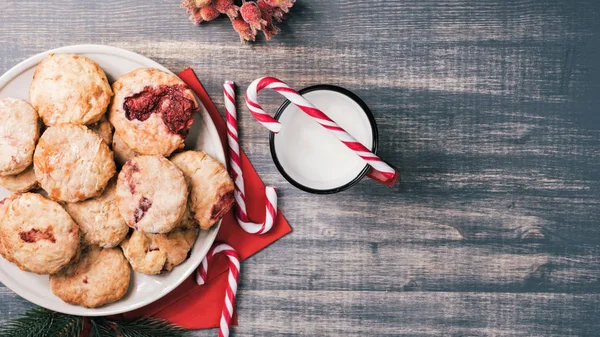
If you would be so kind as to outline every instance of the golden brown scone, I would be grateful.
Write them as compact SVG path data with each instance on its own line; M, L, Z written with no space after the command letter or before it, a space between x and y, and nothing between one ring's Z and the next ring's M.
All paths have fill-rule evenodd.
M41 186L52 199L68 202L78 202L101 194L109 181L116 171L113 154L108 145L95 133L84 126L67 124L49 127L43 134L39 141L34 154L34 166L35 174Z
M90 125L89 124L89 128L100 136L107 144L107 145L111 146L113 139L113 128L105 115L103 115L100 121Z
M121 215L129 227L148 233L167 233L181 222L185 212L188 195L187 185L182 172L171 162L161 156L138 156L127 162L119 174L117 182L117 201Z
M187 151L174 155L170 160L183 172L190 189L190 193L189 206L194 218L202 229L209 229L227 213L234 203L234 184L226 169L223 164L208 155L204 152L196 151Z
M64 209L57 203L35 193L26 193L22 194L14 194L3 200L0 206L0 241L4 246L5 252L2 256L8 256L20 269L40 274L51 274L57 272L74 258L79 248L80 240L79 228Z
M3 222L1 217L0 218L0 256L1 256L5 259L10 262L13 262L12 257L8 252L5 246L2 241L2 237L1 233L5 231L2 227L3 226ZM4 206L7 199L1 199L0 202L0 216L1 216L3 211L2 209Z
M22 99L6 98L0 98L0 176L14 175L22 172L28 168L31 164L36 143L40 135L40 128L41 124L37 113L31 105Z
M154 68L141 68L132 71L120 77L113 85L115 96L109 111L109 119L116 131L127 146L137 153L144 155L157 155L168 156L174 151L184 146L184 142L193 121L193 116L198 108L198 104L192 91L184 82L174 75L166 73Z
M34 73L29 92L29 97L32 104L36 109L46 125L52 126L64 123L83 125L97 122L105 112L113 94L105 74L98 64L84 56L68 54L49 54L37 67Z
M58 273L50 276L50 286L53 293L68 303L93 308L117 301L125 295L129 287L131 270L127 261L119 248L102 248L95 246L88 246L82 252L79 260L67 266Z
M1 256L8 261L12 263L14 263L14 260L13 260L11 255L8 252L2 241L1 236L0 234L0 256ZM0 224L1 226L1 222Z
M64 206L66 210L80 227L82 234L83 243L87 245L98 245L103 248L109 248L116 247L127 235L129 231L129 227L122 218L119 211L116 199L116 183L113 179L109 184L101 196L76 203L68 203Z
M125 256L130 263L134 271L151 275L169 271L187 259L188 254L197 238L199 232L193 221L188 214L183 222L177 227L170 232L165 234L149 234L138 231L134 231L131 236L122 242L121 245Z
M116 164L121 167L129 160L137 156L138 154L126 145L122 140L116 131L113 136L112 148L114 153L115 159Z
M29 191L34 189L38 186L38 182L34 172L33 166L31 166L23 172L15 175L5 176L0 176L0 185L10 191L17 193L21 193Z

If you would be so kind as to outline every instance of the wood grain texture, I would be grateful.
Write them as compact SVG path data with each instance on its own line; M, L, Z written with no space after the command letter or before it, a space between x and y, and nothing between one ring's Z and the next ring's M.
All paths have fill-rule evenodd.
M239 297L240 326L234 329L235 336L337 336L456 335L573 336L597 335L600 328L600 135L600 3L594 0L450 1L439 0L299 1L282 27L283 32L272 41L242 46L225 18L197 28L189 23L177 1L105 0L32 0L0 2L0 69L1 73L32 54L64 45L84 43L108 44L142 53L175 71L192 65L218 106L222 106L221 86L224 79L233 79L244 89L253 79L267 74L281 78L295 88L322 83L341 85L359 94L372 109L379 126L381 156L401 169L404 181L394 190L366 181L347 191L333 196L313 196L295 189L280 176L270 158L267 131L241 110L241 143L266 183L279 186L281 206L295 232L243 263ZM0 288L0 322L14 317L31 306L4 287ZM274 111L283 100L270 92L259 97L267 110ZM216 331L197 331L194 336L215 336Z

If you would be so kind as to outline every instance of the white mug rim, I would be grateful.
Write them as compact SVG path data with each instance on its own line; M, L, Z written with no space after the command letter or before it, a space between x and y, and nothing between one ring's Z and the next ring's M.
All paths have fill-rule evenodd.
M315 194L332 194L341 192L354 186L365 177L371 167L366 164L359 174L344 184L335 188L323 189L318 189L310 187L300 183L289 175L279 160L277 155L277 151L275 147L275 133L270 131L269 142L271 155L276 166L281 175L292 185L304 191ZM351 99L359 105L361 109L368 119L372 133L372 152L376 154L378 147L378 128L374 117L371 111L363 100L358 96L347 89L338 86L326 84L320 84L303 88L297 92L303 95L309 92L318 91L333 91L346 96ZM291 103L289 100L286 100L278 109L274 116L277 121L279 119Z

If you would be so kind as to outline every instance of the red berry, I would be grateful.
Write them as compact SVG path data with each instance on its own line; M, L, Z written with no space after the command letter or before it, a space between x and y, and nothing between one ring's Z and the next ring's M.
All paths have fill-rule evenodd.
M202 18L202 14L200 14L200 10L206 6L209 6L213 0L182 0L181 8L187 8L187 13L190 14L190 20L197 24L198 24L204 20L207 20Z
M203 20L202 15L201 17L200 9L194 8L192 9L188 9L188 13L190 13L189 19L197 25L201 23Z
M213 5L207 5L209 6L202 7L200 11L200 15L201 15L204 21L211 21L215 19L220 16L221 12L220 14Z
M262 14L260 9L255 2L245 2L240 9L240 13L244 21L245 21L249 24L251 29L254 34L256 34L256 31L262 29L260 28L268 23L262 18Z
M280 32L279 28L273 24L273 16L275 13L275 8L272 7L263 0L258 0L257 4L262 12L262 17L267 23L261 27L264 35L267 40L270 40L272 37ZM279 21L281 20L276 17Z
M236 18L239 11L239 7L234 4L233 0L214 0L214 5L217 10L221 13L225 14L232 20Z
M252 30L249 24L245 21L239 16L232 20L232 24L234 29L239 35L242 43L245 43L247 41L255 41L255 37L256 35Z
M257 3L258 7L260 8L263 13L263 18L265 15L269 15L272 16L273 14L274 7L273 7L264 0L258 0Z
M275 18L278 22L281 22L285 13L284 12L281 8L271 6L266 0L257 0L257 4L263 13L263 17L266 21L266 16L271 16Z
M269 40L273 37L271 36L277 35L280 31L280 29L273 24L271 19L269 23L266 25L262 27L263 34L264 34L266 39Z
M266 0L264 1L272 7L279 8L285 13L289 12L289 8L291 8L296 0Z

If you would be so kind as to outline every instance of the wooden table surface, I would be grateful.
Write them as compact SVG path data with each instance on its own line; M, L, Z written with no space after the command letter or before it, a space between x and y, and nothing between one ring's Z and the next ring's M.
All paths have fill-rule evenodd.
M380 129L380 154L403 171L402 185L391 189L366 180L344 193L322 196L307 194L291 186L278 172L270 157L267 131L253 120L245 109L241 112L242 145L266 183L280 187L279 204L295 231L243 263L238 305L240 326L233 329L235 336L337 336L462 335L572 336L600 335L600 3L596 0L543 1L355 0L313 1L299 0L275 40L242 46L226 18L195 28L177 1L107 0L5 1L0 2L0 73L35 53L60 46L85 43L108 44L141 53L176 71L192 65L217 104L222 107L221 86L224 79L233 79L243 88L258 76L275 75L297 88L322 83L341 85L359 94L372 109ZM0 287L0 321L11 319L33 306L4 287ZM261 97L270 112L283 101L271 93ZM194 336L216 336L216 330L195 331Z

